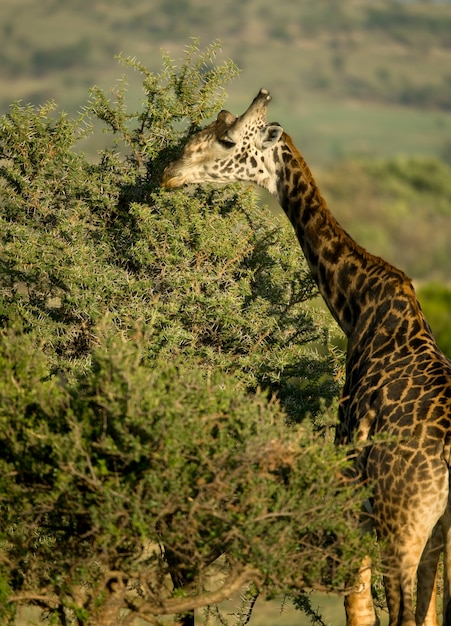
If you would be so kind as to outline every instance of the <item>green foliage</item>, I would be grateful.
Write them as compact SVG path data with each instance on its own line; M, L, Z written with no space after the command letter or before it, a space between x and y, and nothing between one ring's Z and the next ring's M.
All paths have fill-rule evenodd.
M125 101L126 84L123 80L119 81L113 93L115 98L113 103L98 86L91 90L92 97L89 108L95 116L104 122L113 134L119 134L125 145L131 152L131 159L134 165L141 167L145 161L150 165L166 149L183 135L180 127L176 131L176 123L190 121L190 132L197 130L201 121L211 116L220 109L225 96L224 85L238 74L238 68L231 60L227 60L220 66L211 64L220 48L220 43L216 42L210 45L205 52L199 52L199 39L195 39L186 50L182 68L177 68L167 53L163 53L163 69L157 74L150 71L141 63L134 58L120 58L123 63L140 74L145 97L141 111L134 113L128 113Z
M431 283L420 287L418 294L419 298L426 317L430 324L437 342L442 351L451 359L451 290L442 284Z
M380 162L376 161L367 164L366 168L378 184L385 187L385 191L389 192L409 202L414 210L423 210L427 209L432 213L431 200L436 203L435 212L451 215L451 194L450 169L448 165L436 159L431 158L407 157Z
M449 233L451 214L451 202L450 167L436 159L415 157L399 157L395 159L345 162L335 166L321 176L321 187L334 213L357 241L369 250L404 270L415 279L428 279L448 281ZM360 219L363 213L366 220Z
M352 485L340 486L339 474L344 467L343 455L307 430L288 427L278 405L260 393L251 396L239 391L219 369L206 375L198 361L189 357L170 363L165 359L150 362L147 352L148 336L137 333L128 337L108 336L108 340L93 354L93 370L75 387L63 387L58 379L45 377L45 361L32 334L3 333L1 363L3 374L1 435L4 446L1 462L2 514L2 526L16 598L25 599L38 589L52 589L63 605L87 609L92 617L96 603L119 570L131 585L153 587L148 602L164 599L167 573L161 550L177 555L177 573L185 579L204 577L214 555L227 550L228 570L251 568L259 573L260 581L268 590L288 592L306 585L342 586L356 564L362 541L357 531L352 536L346 517L354 512ZM127 606L136 612L142 603L129 597ZM54 603L42 593L41 602ZM89 583L90 595L80 588ZM188 584L184 593L194 593Z
M239 583L254 580L261 590L289 592L307 585L340 590L353 572L365 547L355 525L360 496L340 478L348 462L327 436L317 434L336 398L341 359L327 346L328 329L309 303L316 290L289 228L258 207L252 192L236 187L169 193L159 188L159 173L190 130L221 107L222 83L236 73L232 64L212 68L216 45L201 53L193 43L178 70L165 54L162 73L153 75L137 62L127 61L143 77L144 101L138 113L127 113L123 81L112 102L96 87L81 119L72 121L52 104L37 108L15 104L0 122L2 260L0 267L2 332L0 336L1 542L1 592L13 605L33 603L49 611L54 623L116 624L120 610L127 610L130 624L139 613L149 616L181 612L228 597ZM93 163L74 147L94 119L101 119L118 144ZM201 591L214 560L225 551L217 564L224 581L214 597Z

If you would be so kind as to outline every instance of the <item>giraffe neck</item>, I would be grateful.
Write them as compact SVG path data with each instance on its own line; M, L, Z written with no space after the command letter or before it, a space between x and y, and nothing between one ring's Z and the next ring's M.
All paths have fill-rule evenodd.
M282 207L293 226L313 276L330 311L346 335L350 337L358 325L363 309L368 310L371 300L377 301L386 298L395 285L410 283L406 275L381 259L368 253L347 234L332 215L323 199L307 165L289 136L284 133L277 175L277 196Z

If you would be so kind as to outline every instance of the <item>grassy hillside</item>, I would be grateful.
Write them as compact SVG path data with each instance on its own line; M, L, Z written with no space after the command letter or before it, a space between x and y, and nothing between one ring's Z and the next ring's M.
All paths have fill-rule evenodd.
M233 0L214 4L206 0L140 0L103 2L43 0L21 0L21 12L17 10L17 0L2 0L0 9L2 44L0 55L0 109L4 111L12 100L21 99L38 103L52 98L73 113L85 103L88 88L95 83L107 88L121 72L113 56L119 52L140 58L151 70L160 67L160 47L178 56L191 37L199 36L205 45L214 39L222 39L225 56L231 57L242 69L242 78L230 88L230 107L239 111L262 84L271 89L274 95L273 113L298 137L302 129L307 149L317 162L350 154L449 153L451 121L451 9L450 3L348 0L344 3L328 0L313 3L309 1ZM132 96L138 101L139 91L132 85Z
M108 3L83 0L22 0L19 13L16 0L1 0L0 29L3 44L0 53L0 112L6 111L13 100L20 99L38 104L52 98L74 115L87 101L89 88L95 83L109 90L125 70L118 63L114 55L137 56L151 71L161 68L161 47L177 59L191 38L200 35L202 47L216 39L222 39L224 57L231 57L242 69L241 77L229 86L226 107L239 114L262 85L270 89L273 97L269 114L286 128L307 158L334 212L362 243L402 267L416 278L450 281L446 247L451 235L450 198L440 185L425 198L414 185L407 193L404 180L385 189L385 177L401 154L431 168L437 157L451 163L451 2L360 0L312 2L308 0L254 0L213 3L206 0L112 0ZM128 72L130 110L138 106L142 94L137 77ZM356 165L356 159L389 159L384 175L377 168ZM81 147L94 155L103 142L103 136L99 132ZM442 168L441 177L446 180L450 172ZM428 166L425 157L433 159Z
M158 63L158 50L162 46L177 52L192 36L199 36L206 42L220 37L223 41L226 54L232 57L257 84L264 78L270 80L270 86L283 92L284 100L295 98L305 92L322 94L336 98L353 98L449 110L451 101L450 59L451 49L451 8L450 3L347 0L346 4L330 0L318 2L282 0L277 3L267 0L231 0L215 4L204 0L135 0L126 3L116 0L106 3L71 0L62 3L57 0L22 0L20 13L15 0L3 0L1 9L2 49L2 80L8 81L13 92L27 87L36 97L55 90L75 93L78 86L104 80L113 69L112 56L120 51L138 56L148 64ZM2 94L3 105L11 97L5 90Z
M324 196L329 199L334 212L347 230L367 249L403 269L419 283L433 279L448 284L451 277L449 270L449 248L451 221L451 186L450 167L437 160L407 157L399 157L392 159L341 163L322 172L318 177Z

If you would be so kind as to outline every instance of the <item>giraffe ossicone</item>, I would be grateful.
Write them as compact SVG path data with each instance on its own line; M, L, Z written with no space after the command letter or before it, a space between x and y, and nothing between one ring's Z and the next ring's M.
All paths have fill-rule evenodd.
M374 486L372 505L374 524L383 546L382 558L390 626L434 626L438 624L435 605L436 574L440 551L451 554L451 520L449 500L451 445L451 363L439 349L420 307L410 280L402 271L366 251L345 232L330 212L303 157L279 124L266 122L266 112L270 97L268 90L260 90L247 110L239 117L223 110L214 122L189 139L179 159L168 166L163 174L163 184L170 189L190 183L247 181L262 186L278 199L293 227L313 276L330 311L347 336L346 378L339 409L336 444L370 439L373 443L364 447L355 464L363 480L370 480ZM345 598L347 626L375 626L378 622L370 591L370 563L365 559L360 572L360 586ZM451 626L451 557L445 560L444 625ZM414 609L414 584L418 576L418 599Z

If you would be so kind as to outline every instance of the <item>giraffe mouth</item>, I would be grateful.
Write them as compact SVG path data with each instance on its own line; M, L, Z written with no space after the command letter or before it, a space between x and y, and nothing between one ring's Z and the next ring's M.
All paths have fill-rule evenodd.
M174 189L179 188L184 186L186 181L184 177L176 174L176 173L171 172L171 166L169 166L163 171L162 184L164 188L170 189Z

